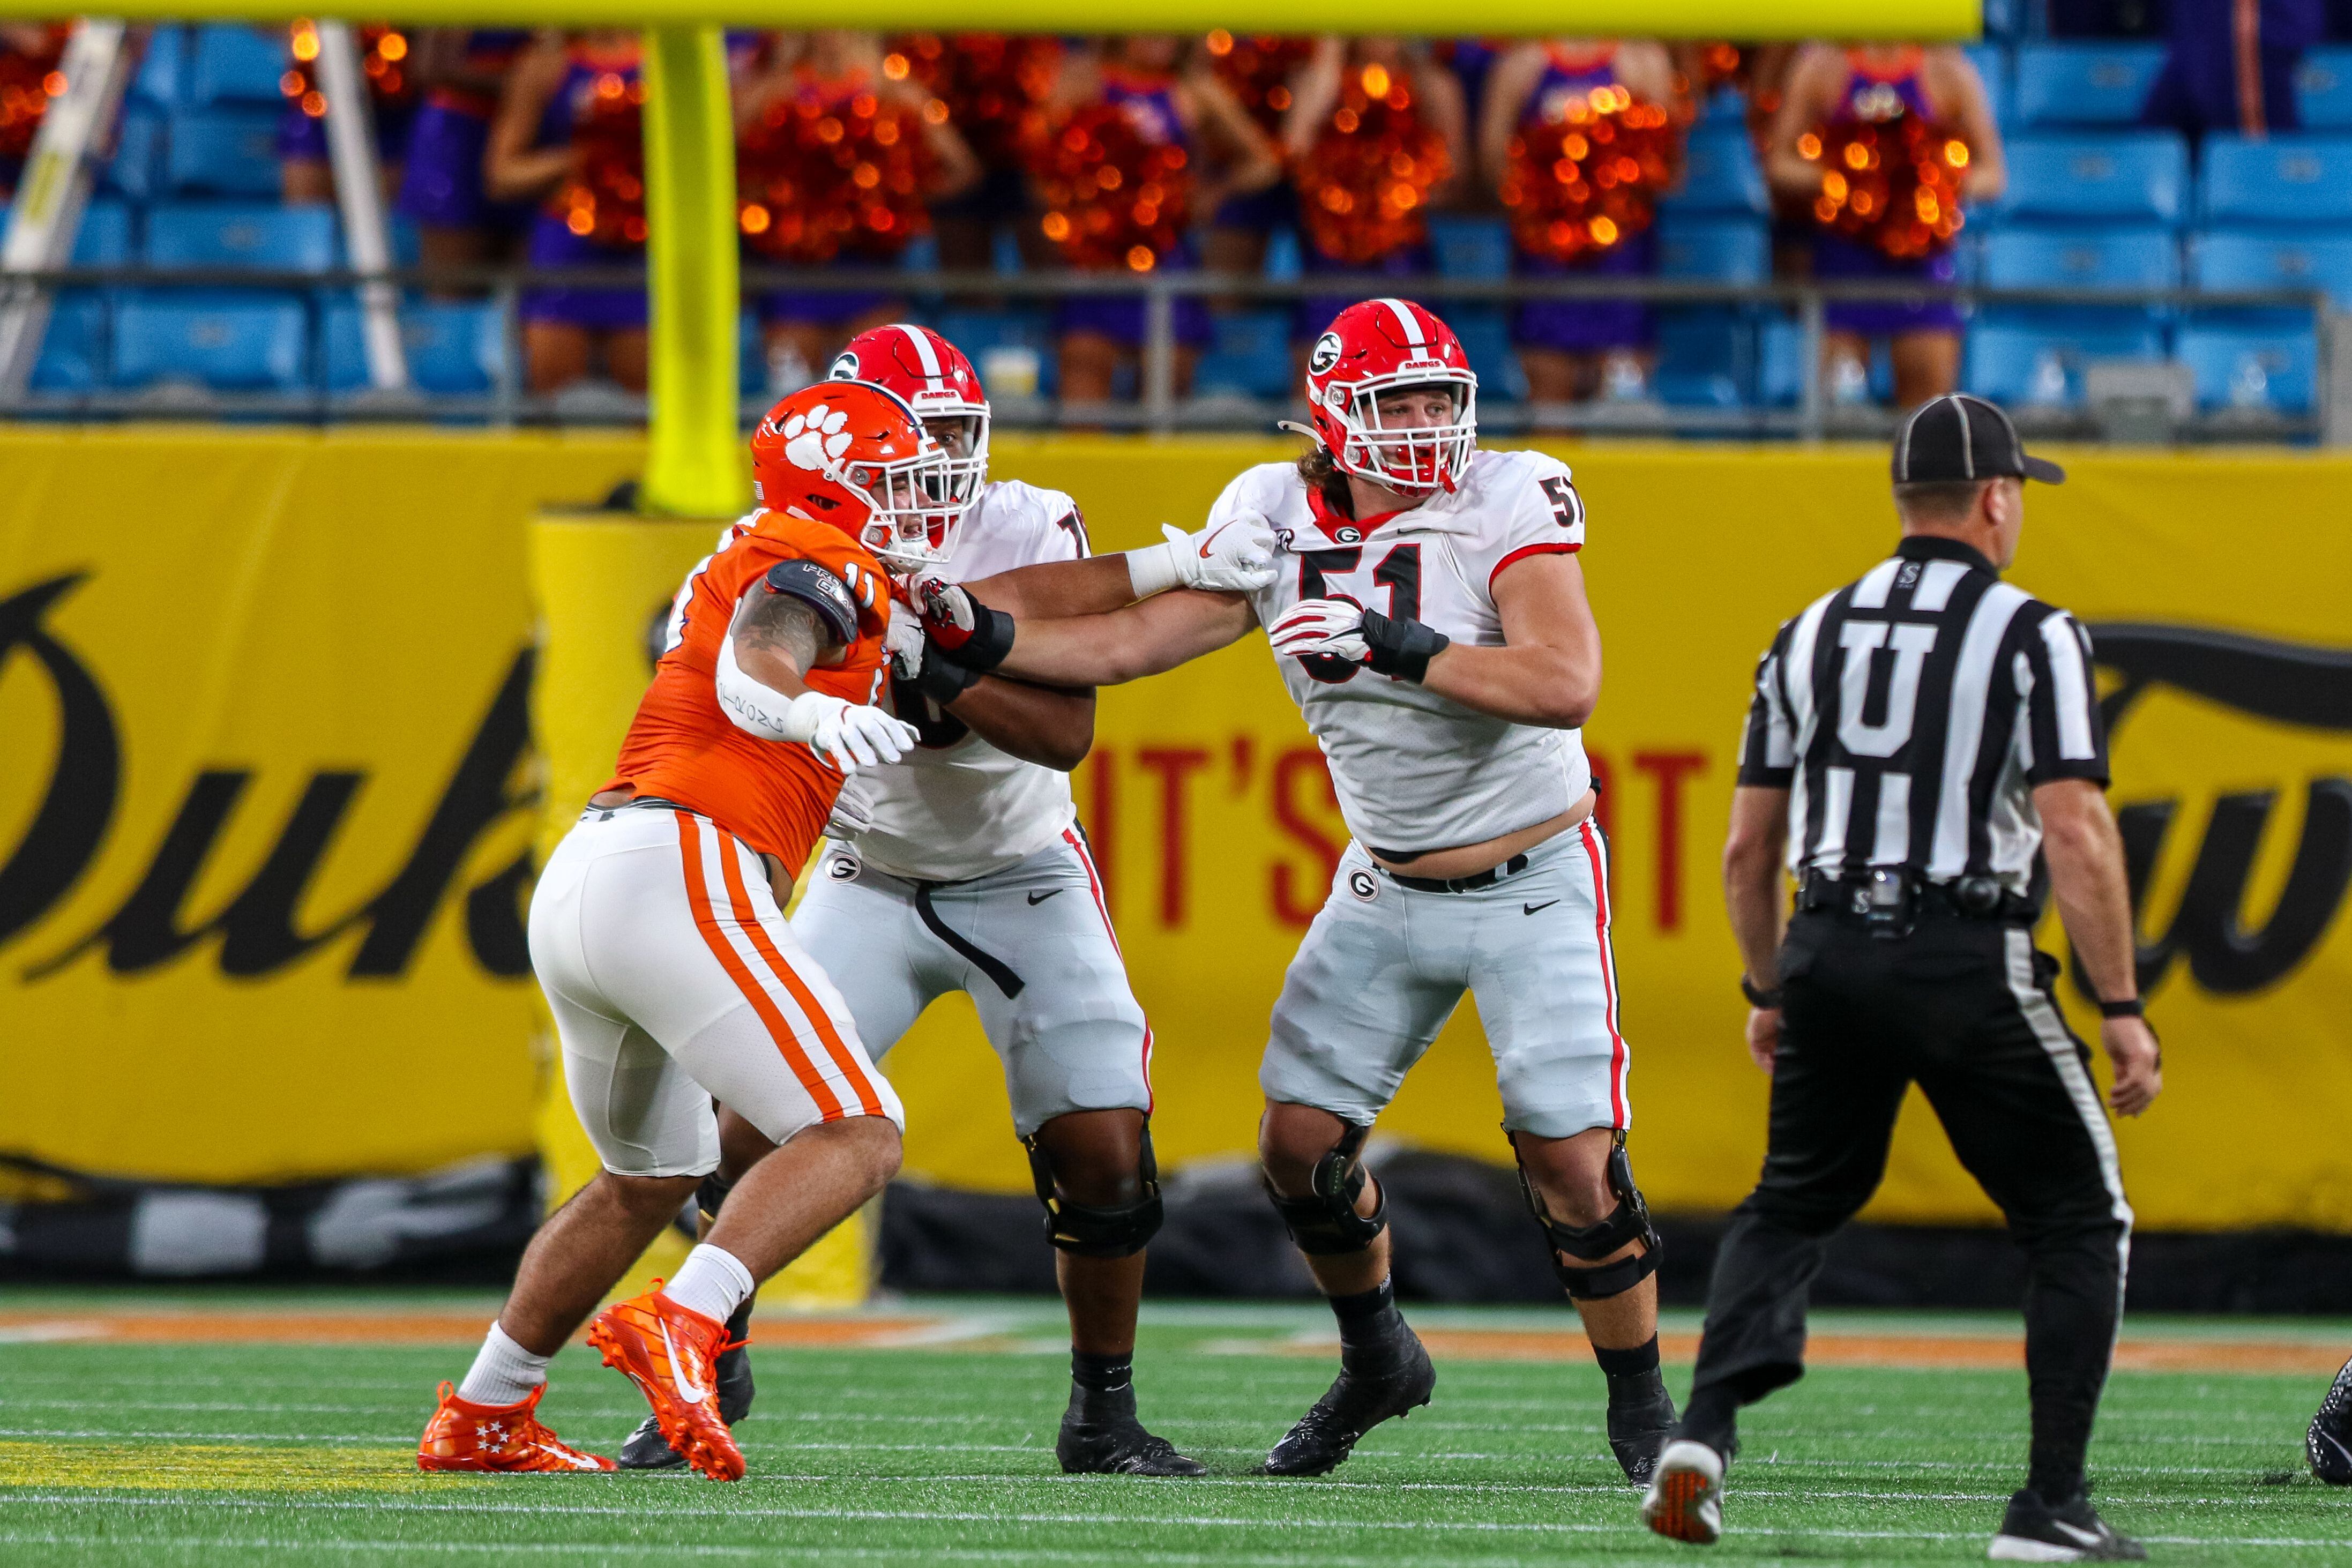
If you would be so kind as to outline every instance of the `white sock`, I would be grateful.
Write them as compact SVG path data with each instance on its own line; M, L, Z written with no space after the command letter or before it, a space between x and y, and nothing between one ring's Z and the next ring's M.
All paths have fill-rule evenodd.
M674 1302L724 1323L756 1289L756 1282L741 1262L726 1251L705 1242L694 1247L674 1279L664 1287L664 1291Z
M472 1404L498 1406L520 1403L545 1383L551 1357L529 1353L494 1321L475 1361L457 1389L458 1397Z

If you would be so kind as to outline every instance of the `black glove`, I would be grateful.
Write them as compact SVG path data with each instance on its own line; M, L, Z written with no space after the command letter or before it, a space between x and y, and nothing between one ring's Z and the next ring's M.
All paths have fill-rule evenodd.
M1367 609L1361 616L1361 631L1368 651L1367 665L1375 671L1417 684L1424 681L1430 659L1450 645L1450 637L1416 620L1391 617Z
M982 679L983 671L958 662L935 638L927 635L923 658L913 683L917 690L942 710ZM1003 617L1009 624L1012 617Z

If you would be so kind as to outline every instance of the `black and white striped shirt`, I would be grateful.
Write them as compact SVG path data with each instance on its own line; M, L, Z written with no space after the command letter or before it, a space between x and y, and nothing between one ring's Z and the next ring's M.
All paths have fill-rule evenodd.
M2027 890L2042 833L2031 790L2061 777L2108 781L2105 742L2086 635L2071 616L2005 583L1979 552L1948 538L1906 537L1894 556L1784 624L1759 665L1740 757L1739 784L1790 790L1789 868L1842 876L1876 866L1906 866L1934 881L1991 874L2019 894Z

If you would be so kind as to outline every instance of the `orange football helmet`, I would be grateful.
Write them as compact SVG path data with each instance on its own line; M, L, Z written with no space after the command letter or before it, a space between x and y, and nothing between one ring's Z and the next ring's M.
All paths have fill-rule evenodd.
M772 407L751 437L755 496L764 508L837 527L868 549L890 570L903 574L944 560L940 544L959 506L951 502L947 453L925 431L914 409L902 398L882 387L859 382L826 382L788 395Z

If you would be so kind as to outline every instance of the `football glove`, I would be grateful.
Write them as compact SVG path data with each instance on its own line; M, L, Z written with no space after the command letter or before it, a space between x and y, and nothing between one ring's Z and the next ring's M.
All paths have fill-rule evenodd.
M824 836L837 842L852 842L873 826L875 800L871 784L865 779L852 775L845 777L825 824Z
M1178 587L1225 592L1253 593L1270 585L1276 575L1276 543L1267 519L1255 513L1244 513L1190 535L1171 524L1161 525L1166 542L1125 552L1133 593L1139 599Z
M1011 650L1016 631L1013 617L980 603L965 586L949 583L933 572L924 572L903 581L900 593L916 613L938 654L975 672L993 669Z
M1323 656L1368 666L1377 672L1418 684L1425 679L1429 660L1451 644L1446 636L1415 620L1391 617L1340 599L1301 600L1276 622L1268 637L1276 652L1295 658Z
M846 776L861 767L875 767L898 761L918 745L919 734L912 727L874 707L813 691L805 691L793 698L782 718L788 739L803 742Z

